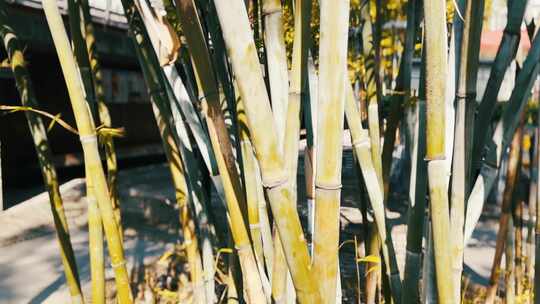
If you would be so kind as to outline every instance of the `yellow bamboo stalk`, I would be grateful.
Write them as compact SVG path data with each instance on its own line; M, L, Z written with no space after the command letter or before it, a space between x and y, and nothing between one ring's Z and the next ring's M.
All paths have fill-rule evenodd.
M41 118L36 114L30 111L25 112L40 165L44 182L48 191L54 223L60 248L60 253L65 275L71 298L72 303L84 303L81 290L75 257L70 240L69 229L63 206L63 202L60 193L56 171L52 162L52 155L48 141L45 127ZM22 105L25 106L35 108L37 104L35 94L23 54L23 49L17 37L9 25L9 22L4 3L0 3L0 34L8 56L17 87L19 91Z
M435 261L438 296L440 303L455 303L453 281L448 279L452 274L452 260L449 241L450 236L449 209L447 186L444 175L445 169L445 95L447 76L446 4L445 0L424 1L426 60L426 91L427 119L426 138L427 148L426 157L428 161L428 172L430 201L435 257Z
M285 128L287 113L288 95L287 97L289 83L288 79L287 62L282 15L281 0L262 0L263 5L262 9L264 18L265 29L264 34L264 38L266 50L266 55L272 105L272 109L276 123L276 127L279 131L279 145L283 147L283 142L285 134Z
M376 226L374 226L375 232L378 237L376 242L372 240L369 246L380 246L386 267L386 274L389 279L393 301L399 304L401 291L401 285L391 234L387 233L383 188L378 182L376 170L371 156L369 132L362 127L359 110L354 99L353 91L348 80L346 80L346 89L347 94L345 102L345 112L352 139L355 152L365 183L369 198L374 212L375 222ZM384 240L380 243L378 240ZM369 300L375 300L374 297ZM372 284L377 281L373 280Z
M310 259L295 203L292 199L292 194L288 188L288 179L283 162L280 157L277 133L264 82L244 3L240 0L219 0L215 3L228 53L235 73L241 97L245 102L246 113L251 137L260 167L263 184L266 188L268 197L284 249L287 262L289 266L299 303L315 303L318 299L318 292L309 272Z
M103 79L100 61L95 40L94 27L91 18L88 0L80 0L82 12L81 18L84 26L83 35L89 60L95 99L97 103L99 120L104 127L112 127L112 120L107 106L105 100L105 96L102 79ZM121 239L123 240L123 231L121 217L120 204L117 185L117 173L118 169L117 160L113 138L112 136L104 136L102 140L105 150L107 169L107 181L116 221L120 232Z
M300 116L302 99L307 91L307 62L308 48L310 40L311 1L300 0L295 2L295 13L294 22L295 32L293 46L292 64L290 74L290 84L288 90L288 101L286 101L286 121L283 129L279 119L276 119L276 127L278 134L279 146L283 151L283 156L285 168L288 174L288 185L292 201L297 202L297 176L300 127ZM291 290L291 278L289 269L282 273L283 265L274 264L274 269L276 277L274 282L279 285L285 284L284 291L287 297L282 301L290 302L294 302L294 290ZM274 243L276 252L284 249L276 247L282 245L280 239L276 234ZM284 65L286 70L287 63L286 58L275 64ZM277 259L274 261L283 263L285 259ZM272 101L272 106L274 105L273 98L274 94L271 91ZM285 296L274 294L278 298L282 298ZM272 109L275 117L277 114L274 108ZM279 38L283 41L283 35ZM284 142L282 145L282 139L284 136ZM308 231L309 235L313 231Z
M349 1L341 1L321 0L320 5L320 37L319 60L318 120L317 132L319 136L316 144L317 158L316 162L315 197L315 231L313 265L313 272L317 274L322 302L327 303L334 303L336 299L336 292L338 269L339 225L341 181L342 148L344 115L345 91L346 80L344 70L347 63L347 52L349 9Z
M90 174L86 174L86 189L87 187L86 199L88 206L89 247L90 265L91 279L92 303L99 304L105 304L105 273L103 237L102 218L98 207Z
M453 274L455 301L459 302L461 298L461 282L463 266L465 211L465 203L468 197L470 177L472 138L474 124L473 109L476 93L476 83L478 68L478 58L480 46L480 36L482 25L482 19L478 16L483 16L484 0L478 1L467 1L461 47L459 79L456 97L456 115L453 159L452 166L451 209L451 237L453 261Z
M76 68L76 64L70 48L69 42L60 13L54 0L43 0L43 7L58 55L68 90L83 150L86 169L94 185L95 194L102 216L103 224L107 240L111 262L115 276L118 299L120 303L132 303L132 295L120 238L110 199L98 149L96 132L87 103L84 97L82 85Z

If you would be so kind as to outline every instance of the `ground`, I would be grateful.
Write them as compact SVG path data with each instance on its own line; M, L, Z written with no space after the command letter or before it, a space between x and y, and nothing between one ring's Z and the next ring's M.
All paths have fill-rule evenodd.
M58 251L47 194L43 193L0 213L0 288L0 303L70 303ZM178 241L178 223L169 171L163 164L135 168L122 171L119 176L119 186L125 232L125 241L127 265L135 284L144 274L144 265L152 264ZM84 179L78 178L63 184L61 189L84 292L88 297L90 293L87 226ZM486 284L494 253L497 217L487 217L482 220L465 252L466 273L475 283ZM362 217L355 202L360 199L358 192L358 180L355 173L350 147L346 144L344 153L341 219L341 242L347 241L357 234L362 249ZM400 268L402 274L405 254L406 234L405 220L406 216L406 202L403 198L393 200L388 216ZM344 301L351 303L356 296L356 271L354 267L354 250L345 244L340 252L340 258ZM305 222L306 215L305 203L299 203L300 215ZM299 189L303 188L303 174L299 174ZM109 266L106 273L110 280L113 274ZM301 191L299 200L304 201L305 194ZM299 161L302 168L303 157ZM212 204L220 204L214 199Z

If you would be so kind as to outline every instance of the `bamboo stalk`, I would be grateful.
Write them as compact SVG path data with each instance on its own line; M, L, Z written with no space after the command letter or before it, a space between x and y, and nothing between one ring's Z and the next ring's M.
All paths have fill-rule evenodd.
M267 194L283 245L287 262L289 266L299 303L312 303L318 299L318 292L309 272L310 259L295 203L291 198L291 192L287 188L288 179L283 163L280 157L277 134L270 107L268 96L265 90L265 86L254 43L250 31L247 13L244 4L241 0L228 1L220 0L215 2L216 7L228 53L235 73L241 97L245 102L246 113L252 141L261 170L263 184L267 189Z
M336 2L328 0L320 2L320 21L319 74L317 132L319 136L316 145L317 156L316 165L315 192L315 231L313 263L313 272L317 275L322 303L332 303L336 301L336 289L338 277L338 254L340 226L339 222L340 210L342 143L344 117L345 91L342 86L347 85L344 71L347 61L348 23L349 17L349 0Z
M208 215L208 210L209 198L205 196L201 179L201 174L198 174L201 169L196 159L183 118L173 97L174 94L170 86L166 86L169 99L170 100L172 116L174 121L176 132L178 135L183 164L186 173L188 188L190 192L190 197L191 207L190 209L196 221L189 221L198 227L196 232L193 226L191 229L199 234L195 235L199 244L195 248L199 247L202 254L202 266L203 268L200 280L202 280L205 288L205 302L215 302L215 290L214 277L216 271L214 265L213 246L211 238L214 234L211 230ZM196 257L200 252L192 252Z
M88 225L89 229L88 233L89 237L89 250L90 262L91 280L92 303L101 304L105 304L105 272L104 255L102 218L98 207L90 174L87 174L86 181L87 192L86 197L88 208Z
M514 257L515 242L514 235L514 226L513 219L511 216L509 219L509 229L506 240L505 259L505 266L506 264L505 273L505 299L504 303L509 304L515 304L516 300L515 279L516 280L515 274Z
M100 159L95 129L88 107L83 94L83 89L77 72L76 65L59 11L54 0L44 0L43 5L45 13L62 68L70 97L84 153L85 165L94 184L95 194L102 217L105 233L107 240L111 262L115 275L117 294L120 303L132 303L132 296L120 238L110 199L104 174Z
M223 183L230 217L231 229L240 258L240 263L242 267L242 272L245 278L247 295L250 302L256 303L264 301L263 287L255 256L252 251L249 236L240 207L246 204L243 193L241 193L240 178L237 171L232 148L217 93L218 89L201 26L192 0L177 0L177 7L181 23L185 31L187 41L190 48L195 68L201 80L200 85L202 90L203 98L206 102L207 125L214 153Z
M142 69L144 78L148 88L154 114L162 140L163 147L168 161L174 187L175 187L175 196L179 209L179 214L186 250L187 259L190 266L190 276L194 289L194 298L198 301L204 302L205 296L204 286L202 280L202 267L198 247L198 241L195 237L193 221L189 212L188 203L190 192L185 176L186 173L178 147L178 143L180 139L173 126L173 118L167 99L167 89L163 83L162 76L160 73L158 60L149 43L148 35L143 26L142 20L132 0L124 0L122 4L132 32L132 37L136 45L135 49Z
M427 164L425 160L426 139L422 132L425 128L426 120L425 87L425 52L423 52L421 68L419 96L416 106L416 124L414 132L414 141L411 171L410 185L410 203L407 221L407 235L406 252L402 299L402 303L416 303L420 302L420 295L419 284L422 259L422 236L423 234L426 210L427 178ZM429 252L427 252L425 259L429 258ZM424 283L430 278L424 277Z
M426 141L427 147L426 158L428 162L428 173L430 204L433 234L438 296L440 303L455 303L453 281L446 280L451 274L451 264L450 245L448 241L450 230L447 187L443 174L445 165L445 107L444 103L445 99L447 64L447 52L446 39L440 39L446 36L446 10L445 1L438 0L424 2L426 61L426 102L427 110Z
M386 224L386 219L382 186L377 183L376 173L369 149L370 147L368 131L362 128L359 111L355 103L352 88L347 81L347 94L345 102L345 112L348 125L350 129L355 151L369 197L374 213L375 221L379 239L383 240L380 245L382 249L382 253L385 265L386 274L389 279L392 296L395 303L399 303L401 299L401 283L391 236L387 231Z
M485 155L479 175L475 181L468 200L467 205L464 239L465 243L467 243L480 216L484 202L494 183L500 163L502 152L506 150L519 123L521 117L519 114L523 112L526 103L530 95L532 86L540 69L539 60L540 62L540 35L536 35L532 43L532 46L523 64L523 68L517 76L516 83L507 106L504 111L501 119L498 123L493 134L493 142L497 142L496 138L502 134L502 141L500 145L485 145Z
M517 0L509 2L507 23L495 58L491 70L484 95L478 107L478 113L482 113L476 117L474 128L474 142L472 156L472 165L477 169L481 167L480 161L483 156L484 147L489 137L489 125L492 119L499 91L507 69L515 56L519 45L521 25L527 4L529 0Z
M246 194L246 202L250 235L261 278L263 281L268 281L264 268L264 255L259 214L259 200L258 187L260 186L257 182L256 174L258 174L256 167L256 161L249 138L249 133L243 107L243 101L239 100L237 107L237 116L242 157L244 180L244 186ZM263 282L263 288L267 298L267 302L271 302L271 291L266 289Z
M26 116L38 158L44 182L48 192L55 228L60 249L60 253L65 275L71 298L72 303L84 303L80 285L76 262L70 239L69 229L66 216L63 207L63 202L60 193L58 181L55 168L52 162L52 155L48 141L45 127L40 117L36 114L29 111L25 111ZM37 102L29 72L27 69L23 53L23 49L14 31L9 25L9 18L6 11L5 2L0 2L0 35L9 58L16 85L19 92L22 105L37 108Z
M537 183L536 190L536 209L534 229L534 295L534 303L539 304L540 302L540 282L540 188ZM540 171L540 141L538 136L540 133L540 119L536 123L536 140L535 147L536 151L535 156L536 168L536 180L538 184L538 174ZM538 110L540 114L540 107Z
M283 137L283 145L278 146L283 150L284 165L288 176L288 180L287 185L291 194L290 201L297 202L297 179L298 159L299 141L301 124L300 120L302 99L306 97L308 80L307 70L308 50L311 43L310 29L311 13L311 1L300 0L294 3L294 37L291 69L290 74L290 83L288 89L288 94L286 104L286 115L284 129L278 120L276 120L276 128L278 139L281 143ZM285 290L288 302L293 301L292 291L290 287L291 283L290 270L288 270L286 275L274 273L276 276L276 283L280 285L285 284ZM275 270L279 271L284 268L284 265L277 265L274 263ZM276 246L281 246L281 244L276 234L274 244ZM313 231L308 229L308 241L312 239ZM287 63L286 58L280 62L286 69ZM275 259L276 262L285 262L285 259ZM273 251L284 250L282 249L276 249ZM287 281L282 283L282 279ZM276 294L277 298L281 296Z
M264 19L264 38L266 50L266 56L271 99L272 103L272 110L276 123L276 127L278 131L279 141L279 145L283 146L285 134L285 128L287 113L288 95L287 97L289 83L288 78L286 50L285 47L281 2L280 0L262 0L262 8Z
M367 2L360 11L364 22L362 29L362 38L365 42L362 46L363 56L366 67L364 73L364 83L366 96L368 125L368 129L370 138L370 151L379 186L384 190L384 185L382 167L382 159L380 153L380 131L378 107L378 98L380 95L378 90L379 78L376 60L377 49L376 31L373 30L373 25L371 20L370 7L373 3ZM373 271L367 274L366 283L366 303L371 304L376 302L376 283L380 276L380 271ZM377 224L370 231L370 247L369 255L380 256L380 240L378 239ZM368 263L368 267L376 267L375 263Z
M456 96L456 118L454 142L454 149L452 167L451 203L450 220L451 224L450 228L453 260L454 301L458 303L461 298L461 280L463 268L464 242L463 238L465 219L465 203L468 197L470 173L470 165L472 133L474 125L474 110L480 46L480 37L483 19L478 16L483 16L484 0L478 1L467 1L465 13L465 21L461 45L458 85Z
M112 120L107 106L105 100L105 94L102 79L103 79L100 61L95 40L94 27L91 18L88 0L80 0L82 14L81 19L84 24L83 36L86 46L90 66L91 76L97 107L99 120L102 125L106 127L112 127ZM107 181L115 216L119 229L121 238L123 239L123 231L121 217L120 204L117 183L117 176L118 166L114 141L112 136L104 136L102 143L104 145L107 168Z
M529 286L533 286L534 278L534 269L535 265L534 252L535 248L534 241L534 227L536 219L537 198L536 196L538 184L538 173L537 169L538 155L538 150L536 144L532 148L532 159L530 167L529 165L530 183L528 198L528 212L529 210L527 228L527 268L526 266L527 280ZM531 133L527 135L531 144L538 140L538 133L537 129L533 129Z
M512 214L512 210L514 189L518 178L518 174L520 159L520 154L521 132L519 128L514 136L508 158L508 163L505 188L504 189L503 200L501 208L501 216L499 220L499 228L497 238L494 258L491 270L489 285L486 292L486 304L494 303L498 286L501 269L501 263L509 229L509 224Z
M407 21L404 45L398 75L396 79L396 85L394 91L404 93L392 97L392 103L390 107L390 113L387 122L384 134L384 140L382 152L382 167L385 192L388 196L390 170L391 168L397 128L403 112L405 102L411 98L411 87L412 61L414 53L414 49L417 33L417 29L421 20L421 12L422 8L418 0L412 0L407 3Z
M524 290L523 282L524 276L524 272L523 263L524 259L523 250L523 217L524 201L518 198L513 214L514 221L515 241L515 250L514 248L515 255L514 259L515 277L515 286L517 295L522 295Z

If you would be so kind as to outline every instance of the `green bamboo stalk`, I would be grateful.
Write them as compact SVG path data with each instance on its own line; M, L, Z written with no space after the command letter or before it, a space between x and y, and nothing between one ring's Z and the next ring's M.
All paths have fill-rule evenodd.
M102 217L105 233L107 240L111 262L115 275L117 294L120 303L132 303L132 296L120 238L110 199L105 177L100 159L95 128L85 98L73 55L70 49L69 43L62 19L55 1L45 0L43 6L45 13L62 68L70 97L84 153L85 165L94 185L95 194Z
M425 160L426 139L423 133L426 123L425 84L425 52L423 52L421 68L419 95L416 105L416 124L414 132L414 143L411 162L410 193L410 203L407 220L407 234L406 253L404 274L402 299L402 303L407 304L420 302L420 295L419 284L422 261L422 238L424 227L426 209L427 179L427 164ZM430 278L424 277L424 282ZM426 253L427 258L430 253Z
M411 98L411 84L412 64L415 42L417 34L417 29L421 20L421 12L422 8L418 0L412 0L407 3L407 21L404 45L398 75L396 79L396 85L394 90L398 93L391 98L390 112L384 133L384 140L382 152L382 166L384 185L386 195L388 194L389 186L389 179L393 156L397 128L403 114L404 105L407 100Z
M498 94L507 69L515 56L519 45L522 20L527 6L528 0L514 0L509 3L507 24L503 33L503 37L492 66L484 95L478 107L478 113L481 113L476 118L474 128L474 142L472 156L472 165L477 169L481 167L480 161L484 155L484 147L489 137L488 131L495 109Z
M251 247L249 236L243 217L240 205L245 205L245 199L240 186L240 178L237 171L231 144L221 109L216 80L200 23L192 0L176 0L177 9L187 42L190 48L195 68L201 80L199 84L206 104L207 125L214 153L223 183L230 217L231 229L235 243L238 249L243 274L246 279L246 289L249 301L255 303L264 301L264 296L261 275L258 270L256 259Z
M427 147L426 158L428 162L428 173L430 204L434 245L438 297L441 303L455 303L453 281L446 280L451 274L452 258L450 254L450 246L448 242L450 230L447 188L444 174L445 168L445 125L446 121L445 108L445 99L447 75L447 50L446 39L440 39L447 36L446 27L446 1L437 0L424 2L426 61L426 104L427 108L426 141Z
M91 279L92 303L101 304L105 304L105 274L104 253L102 220L101 216L94 193L94 188L89 174L87 174L86 181L87 193L86 198L88 206L89 247Z
M91 76L97 107L99 120L102 125L106 127L112 127L112 120L107 106L105 102L105 94L102 80L103 78L99 55L97 51L97 47L95 41L94 27L91 18L88 0L80 0L82 12L81 20L84 24L83 36L86 46L90 66ZM123 231L121 217L119 197L117 183L117 176L118 166L113 137L111 136L103 136L102 144L104 144L107 168L107 180L114 212L122 239L123 239Z
M503 195L503 199L501 209L501 215L499 219L499 228L497 238L494 258L491 270L489 285L486 292L486 304L494 303L498 286L501 269L501 263L509 229L509 224L512 214L513 196L515 187L518 177L520 158L521 131L518 129L514 136L508 158L508 164L506 178L506 182Z
M89 104L91 111L94 116L96 115L96 103L88 54L87 53L86 44L83 37L84 25L81 14L81 5L80 0L68 0L68 6L69 26L70 32L71 44L79 72L80 73L85 93L85 97Z
M316 145L317 156L316 165L315 192L315 230L313 264L313 271L318 277L322 303L333 303L336 299L336 289L338 277L338 254L340 226L339 222L340 210L342 142L344 117L345 91L342 87L347 84L344 69L347 63L348 19L349 21L349 1L338 1L325 0L320 2L320 22L319 73L317 132L319 136Z
M29 111L25 111L26 116L38 158L44 182L48 191L54 223L60 248L60 253L65 275L71 298L72 303L84 303L81 290L75 257L71 244L69 230L61 196L55 168L52 162L52 153L48 141L45 127L40 117L36 114ZM30 76L23 54L23 48L14 31L9 25L10 21L6 11L6 7L4 2L0 2L0 35L7 53L11 66L17 88L19 92L22 105L34 108L37 108L37 102Z
M483 16L484 0L478 1L467 1L465 12L465 21L461 45L457 93L455 97L456 103L456 115L452 169L450 228L453 260L454 300L457 304L461 298L461 280L463 268L464 242L463 238L465 219L465 203L468 197L471 149L472 133L474 125L474 113L480 44L480 37L483 19L478 16Z
M287 173L280 157L277 134L261 69L250 30L248 18L244 3L240 0L228 1L220 0L215 2L216 7L228 53L235 73L241 97L245 102L246 113L252 141L261 170L263 185L267 188L266 191L283 245L287 262L289 266L299 303L312 303L318 299L318 292L310 274L310 258L296 208L296 204L291 198L291 193L288 187Z
M467 205L464 239L465 243L469 240L473 230L480 216L484 202L494 183L500 163L502 152L506 150L519 123L520 119L520 115L523 111L530 95L532 86L540 69L539 60L540 62L540 35L536 35L532 43L532 46L523 64L523 67L518 76L508 104L505 108L501 119L497 124L496 128L493 134L493 142L497 142L496 138L502 134L502 141L500 145L486 145L486 153L478 176L475 181L468 200Z

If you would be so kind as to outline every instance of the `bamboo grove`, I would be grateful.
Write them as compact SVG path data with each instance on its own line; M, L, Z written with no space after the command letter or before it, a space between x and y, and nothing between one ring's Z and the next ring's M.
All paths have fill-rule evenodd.
M481 35L492 1L478 0L319 0L121 0L128 29L148 93L175 190L181 244L176 249L186 257L189 299L183 298L179 289L142 299L131 283L126 260L114 138L119 133L106 105L100 55L88 0L67 0L66 19L61 14L56 0L42 0L42 6L67 87L79 138L84 156L87 193L91 290L83 293L43 118L30 76L32 67L24 59L24 43L19 40L6 11L7 1L0 0L0 32L26 115L50 200L62 263L72 303L106 303L106 288L114 288L117 303L383 303L468 303L477 300L491 304L503 298L506 303L540 303L540 247L540 189L538 185L540 134L538 96L533 95L540 69L540 39L534 21L526 25L527 0L507 0L507 22L490 71L484 95L477 94ZM494 199L501 210L489 284L471 294L464 268L465 249L482 215L486 201ZM358 180L354 205L362 216L362 232L351 239L344 238L340 224L344 153L351 153ZM406 242L395 242L388 213L389 204L405 205ZM513 61L519 65L510 97L502 106L497 100L506 73ZM392 176L397 145L404 145L403 173L398 177L406 197L396 196ZM530 48L522 60L515 57L522 39L529 39ZM354 282L343 282L343 267L353 267L357 274ZM105 268L114 271L114 287L105 287ZM354 253L351 261L339 254L351 246ZM413 70L419 71L419 86L413 86ZM215 203L225 207L227 214L216 214ZM351 141L351 150L343 147L344 138ZM398 252L404 252L404 263L398 263ZM344 291L354 285L352 298ZM403 28L388 25L403 22Z

